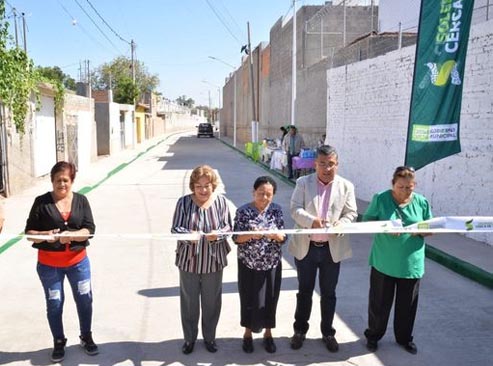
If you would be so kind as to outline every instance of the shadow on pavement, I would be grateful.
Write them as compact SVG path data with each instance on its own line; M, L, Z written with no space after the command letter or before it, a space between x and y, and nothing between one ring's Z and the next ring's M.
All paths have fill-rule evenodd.
M138 294L144 296L152 298L159 297L176 297L180 295L180 291L178 285L173 287L165 287L161 288L145 289L138 291ZM297 278L292 277L288 278L282 278L281 291L292 291L297 290L298 286ZM225 282L222 286L222 294L238 293L237 282Z
M227 365L270 365L297 365L304 366L324 362L342 362L354 357L368 353L361 342L352 342L341 344L339 353L328 353L320 339L307 339L302 349L294 351L289 348L289 339L285 337L275 339L278 349L276 353L270 354L263 349L261 335L254 339L254 352L250 354L244 353L241 349L241 338L221 338L217 340L219 350L214 354L207 352L201 340L196 341L194 352L186 356L181 352L182 340L172 340L160 342L132 342L126 341L118 342L100 343L100 354L95 356L87 356L77 344L66 347L65 359L59 364L66 365L118 365L123 363L127 365L140 365L147 362L162 362L162 365L208 365L212 366ZM45 366L53 364L50 360L51 349L47 348L34 351L24 352L0 352L0 365L18 362L28 362L32 365L39 366Z

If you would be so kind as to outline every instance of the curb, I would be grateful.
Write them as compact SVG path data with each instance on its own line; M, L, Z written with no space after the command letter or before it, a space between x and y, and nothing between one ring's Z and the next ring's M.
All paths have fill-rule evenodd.
M425 253L427 258L431 259L449 269L486 287L493 289L493 274L482 269L472 264L462 260L426 243Z
M468 262L462 260L426 243L425 252L425 256L430 259L455 272L486 287L493 289L493 273L488 272ZM268 171L272 174L294 187L295 183L284 175L274 170L272 170L265 164L255 160L245 154L245 152L231 145L227 142L223 140L219 140L219 141L240 153L257 165ZM358 213L357 221L361 221L362 213Z

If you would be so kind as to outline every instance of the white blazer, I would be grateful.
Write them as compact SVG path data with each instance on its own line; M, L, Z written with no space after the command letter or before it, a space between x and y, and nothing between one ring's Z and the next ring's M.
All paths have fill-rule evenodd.
M292 217L295 222L295 228L311 228L313 222L318 216L318 187L317 189L318 180L316 172L298 179L290 201L290 212ZM349 223L354 221L357 217L357 210L354 186L351 182L337 175L336 175L332 184L328 210L328 220L331 222ZM331 255L334 262L339 262L352 256L352 252L348 235L339 237L336 235L330 235L329 240L329 246ZM295 234L290 236L289 241L289 251L293 256L299 260L303 259L307 254L309 249L310 234Z

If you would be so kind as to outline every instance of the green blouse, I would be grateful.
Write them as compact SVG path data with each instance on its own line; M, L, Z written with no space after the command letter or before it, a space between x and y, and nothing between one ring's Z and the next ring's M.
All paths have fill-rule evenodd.
M425 244L424 238L418 235L414 236L410 234L400 234L399 236L388 234L375 234L369 260L369 264L379 271L387 275L398 278L421 278L424 273ZM363 216L363 221L368 221L391 220L401 219L404 226L433 218L432 217L430 206L425 197L417 193L413 193L411 201L404 205L399 206L392 197L391 190L388 190L375 194L366 211Z

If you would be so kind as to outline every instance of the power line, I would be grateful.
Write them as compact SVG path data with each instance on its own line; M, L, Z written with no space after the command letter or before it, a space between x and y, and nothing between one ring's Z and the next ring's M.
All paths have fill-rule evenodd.
M236 36L225 22L221 16L210 2L211 1L207 0L206 1L208 5L214 13L218 19L223 25L234 39L238 42L241 47L243 44Z
M12 16L13 13L14 17L18 17L15 12L16 10L16 8L11 5L7 0L5 0L5 2L10 8L11 9L9 14L7 15L6 13L5 18L10 19Z
M96 23L93 19L82 6L79 2L78 0L74 0L80 8L86 15L96 27L100 32L108 41L119 53L122 53L117 47L102 30Z
M15 9L9 2L8 0L5 0L5 2L9 7L10 5L10 7L12 10Z
M244 31L236 21L235 19L228 10L226 6L219 0L220 5L222 6L225 12L229 17L232 21L241 35L246 39L247 38L245 33Z
M81 23L77 21L77 20L65 7L61 2L62 1L58 0L59 4L69 17L71 18L73 26L77 26L90 40L98 44L104 49L108 50L110 53L109 49L100 42L89 33Z
M108 23L101 15L98 11L93 5L90 1L91 0L86 0L87 2L91 7L94 11L108 28L122 41L128 44L128 45L132 44L130 42L126 40L117 33Z

